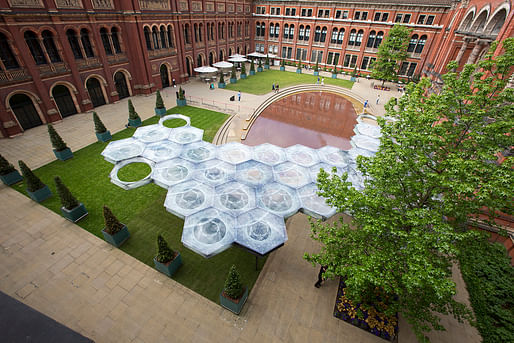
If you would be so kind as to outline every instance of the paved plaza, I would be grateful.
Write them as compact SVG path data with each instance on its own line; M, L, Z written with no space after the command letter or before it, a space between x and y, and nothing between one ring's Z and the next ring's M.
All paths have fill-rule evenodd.
M299 213L288 219L286 225L289 238L285 245L270 255L240 315L235 315L137 260L10 188L1 184L0 189L0 291L30 306L60 323L97 342L366 342L386 342L381 339L332 316L338 281L329 279L320 289L313 287L319 270L303 259L304 252L316 252L320 246L310 238L310 229L307 217ZM195 80L183 85L191 105L229 113L235 116L229 129L228 141L239 141L243 125L259 104L272 94L258 96L244 93L240 103L227 101L236 92L219 89L209 90L207 85ZM55 160L45 125L30 130L15 138L0 140L0 153L12 163L22 159L33 169ZM53 125L73 151L79 149L96 141L90 112L72 116ZM445 316L442 323L449 331L429 334L432 342L480 342L481 338L475 328ZM95 109L110 132L122 130L128 120L127 99ZM371 89L371 81L363 79L354 84L352 91L373 104L372 111L379 115L384 114L383 104L392 96L401 95L395 90L385 92ZM143 120L154 115L155 95L131 97L135 107ZM399 343L416 342L415 337L404 319L400 318ZM467 293L459 271L455 268L454 277L458 291L457 299L467 301ZM164 102L168 108L175 106L175 88L166 88L162 92ZM380 97L379 106L374 106L378 93Z

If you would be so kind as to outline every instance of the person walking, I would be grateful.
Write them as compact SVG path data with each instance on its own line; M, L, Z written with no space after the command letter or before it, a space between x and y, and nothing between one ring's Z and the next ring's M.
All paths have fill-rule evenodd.
M279 84L277 83L275 89L277 94L279 91Z
M173 77L172 82L172 84L175 89L176 87L176 81Z
M364 108L367 108L368 102L368 100L365 100L364 104Z
M321 285L324 280L323 275L323 274L327 269L327 267L325 266L321 266L318 275L318 279L315 285L316 288L320 288Z
M319 84L320 82L320 77L318 76L316 84Z
M273 83L272 86L272 91L275 92L275 83Z
M379 104L380 98L380 93L377 97L376 102L377 106Z
M324 78L322 78L321 80L321 84L323 87L324 83Z
M238 94L238 101L242 100L241 99L241 92L239 89Z

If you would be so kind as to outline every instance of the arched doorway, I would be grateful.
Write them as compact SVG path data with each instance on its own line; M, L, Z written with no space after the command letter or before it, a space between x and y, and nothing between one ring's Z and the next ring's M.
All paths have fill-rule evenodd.
M62 85L56 85L52 91L52 95L61 115L63 118L78 113L74 102L69 90L66 86Z
M102 90L102 88L98 79L93 77L88 80L86 84L87 89L90 96L90 98L94 107L97 107L106 104L106 103Z
M192 69L191 64L192 64L191 59L192 58L188 57L186 59L186 71L189 77L190 76L192 75L191 72Z
M209 54L209 65L212 65L214 63L214 59L213 54L211 51Z
M220 50L219 53L220 58L219 56L221 62L222 60L223 62L224 57L223 50Z
M170 86L170 82L169 78L168 67L164 64L162 64L160 68L160 76L161 78L162 88L165 88Z
M9 99L9 104L18 121L23 129L26 130L43 124L33 103L30 97L24 94L16 94Z
M114 76L114 80L116 89L118 93L119 99L121 99L129 97L130 95L128 88L127 82L126 81L126 77L124 73L120 71L118 71Z
M203 65L203 58L201 54L198 54L197 59L197 67L202 67Z
M229 57L232 56L232 48L229 48Z

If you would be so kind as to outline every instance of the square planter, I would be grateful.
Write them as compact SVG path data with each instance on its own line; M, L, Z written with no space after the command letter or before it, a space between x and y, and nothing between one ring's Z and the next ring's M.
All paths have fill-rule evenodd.
M165 115L166 113L166 108L154 108L155 112L155 114L161 117Z
M63 216L64 217L70 221L75 223L79 221L88 215L88 212L82 202L78 206L70 210L66 209L65 207L61 207L61 212Z
M333 79L337 79L337 74L332 73L331 79L332 78Z
M102 142L106 142L110 140L111 140L112 137L110 131L106 131L102 133L95 132L98 141Z
M230 83L237 83L237 78L230 78Z
M313 74L315 76L319 76L319 71L314 71Z
M155 267L158 271L170 277L174 276L173 275L182 264L181 255L178 251L177 254L173 260L167 263L162 263L157 261L155 258L153 259Z
M238 299L234 301L234 300L225 296L224 295L222 291L220 294L220 304L225 308L231 311L236 314L239 314L248 297L248 289L249 288L245 287L245 290L241 298Z
M264 64L264 69L270 69L270 65Z
M222 88L222 89L226 88L226 84L224 83L218 83L218 88Z
M35 191L36 192L31 192L27 190L27 192L31 199L39 203L47 199L52 196L52 194L49 188L45 185L44 187L40 189Z
M247 77L247 75L245 74L240 74L240 78L242 79L246 79Z
M356 77L352 76L351 75L350 81L355 82L356 81Z
M257 73L255 71L251 71L250 70L249 75L254 75Z
M54 148L53 151L56 157L60 160L64 161L69 159L73 157L73 154L70 148L67 148L61 151L56 151Z
M257 72L262 72L263 70L263 68L261 67L257 67Z
M177 106L186 106L187 104L187 100L185 99L178 99L176 100Z
M285 71L285 67L283 66L281 66L280 69L280 71Z
M301 74L302 73L302 69L301 68L297 68L296 70L296 74L297 73Z
M15 170L12 172L4 175L0 175L0 179L4 184L9 186L19 182L23 180L23 178L17 170Z
M110 234L105 231L105 228L101 230L104 237L105 241L116 247L120 246L128 239L130 235L128 229L126 225L124 225L124 226L120 231L113 235Z
M129 121L128 125L131 127L138 127L142 125L141 120L140 118L134 119L130 119L129 117L128 123Z

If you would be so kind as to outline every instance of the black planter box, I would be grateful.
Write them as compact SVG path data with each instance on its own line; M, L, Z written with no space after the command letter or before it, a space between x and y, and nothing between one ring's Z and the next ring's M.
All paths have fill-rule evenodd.
M128 239L130 235L128 229L126 225L124 225L124 226L120 231L113 235L110 234L105 231L105 229L101 230L103 235L105 240L112 245L116 247L120 246Z
M9 186L19 182L23 180L23 178L17 170L15 170L12 172L4 175L0 175L0 178L1 180L4 184Z
M56 157L60 160L64 161L72 158L73 156L73 154L70 148L67 148L61 151L58 151L54 149L53 150L54 153Z
M106 142L110 140L112 137L110 131L107 130L107 131L100 133L97 132L95 133L98 141L102 142Z
M70 210L66 209L65 207L61 207L61 212L63 216L64 217L70 221L75 223L87 216L88 212L85 207L81 202L78 206Z
M52 196L52 194L49 188L45 185L44 187L40 189L33 192L27 191L28 194L31 199L39 203L43 201Z
M248 289L246 286L243 294L240 299L237 300L237 302L229 298L224 296L223 293L224 292L220 293L220 304L227 309L236 314L239 314L248 297Z
M129 124L127 124L131 127L138 127L142 125L141 119L139 118L135 119L129 119Z
M170 277L175 273L182 264L182 261L180 253L177 253L177 254L173 260L167 263L163 263L159 262L154 258L154 264L156 269L160 272Z

